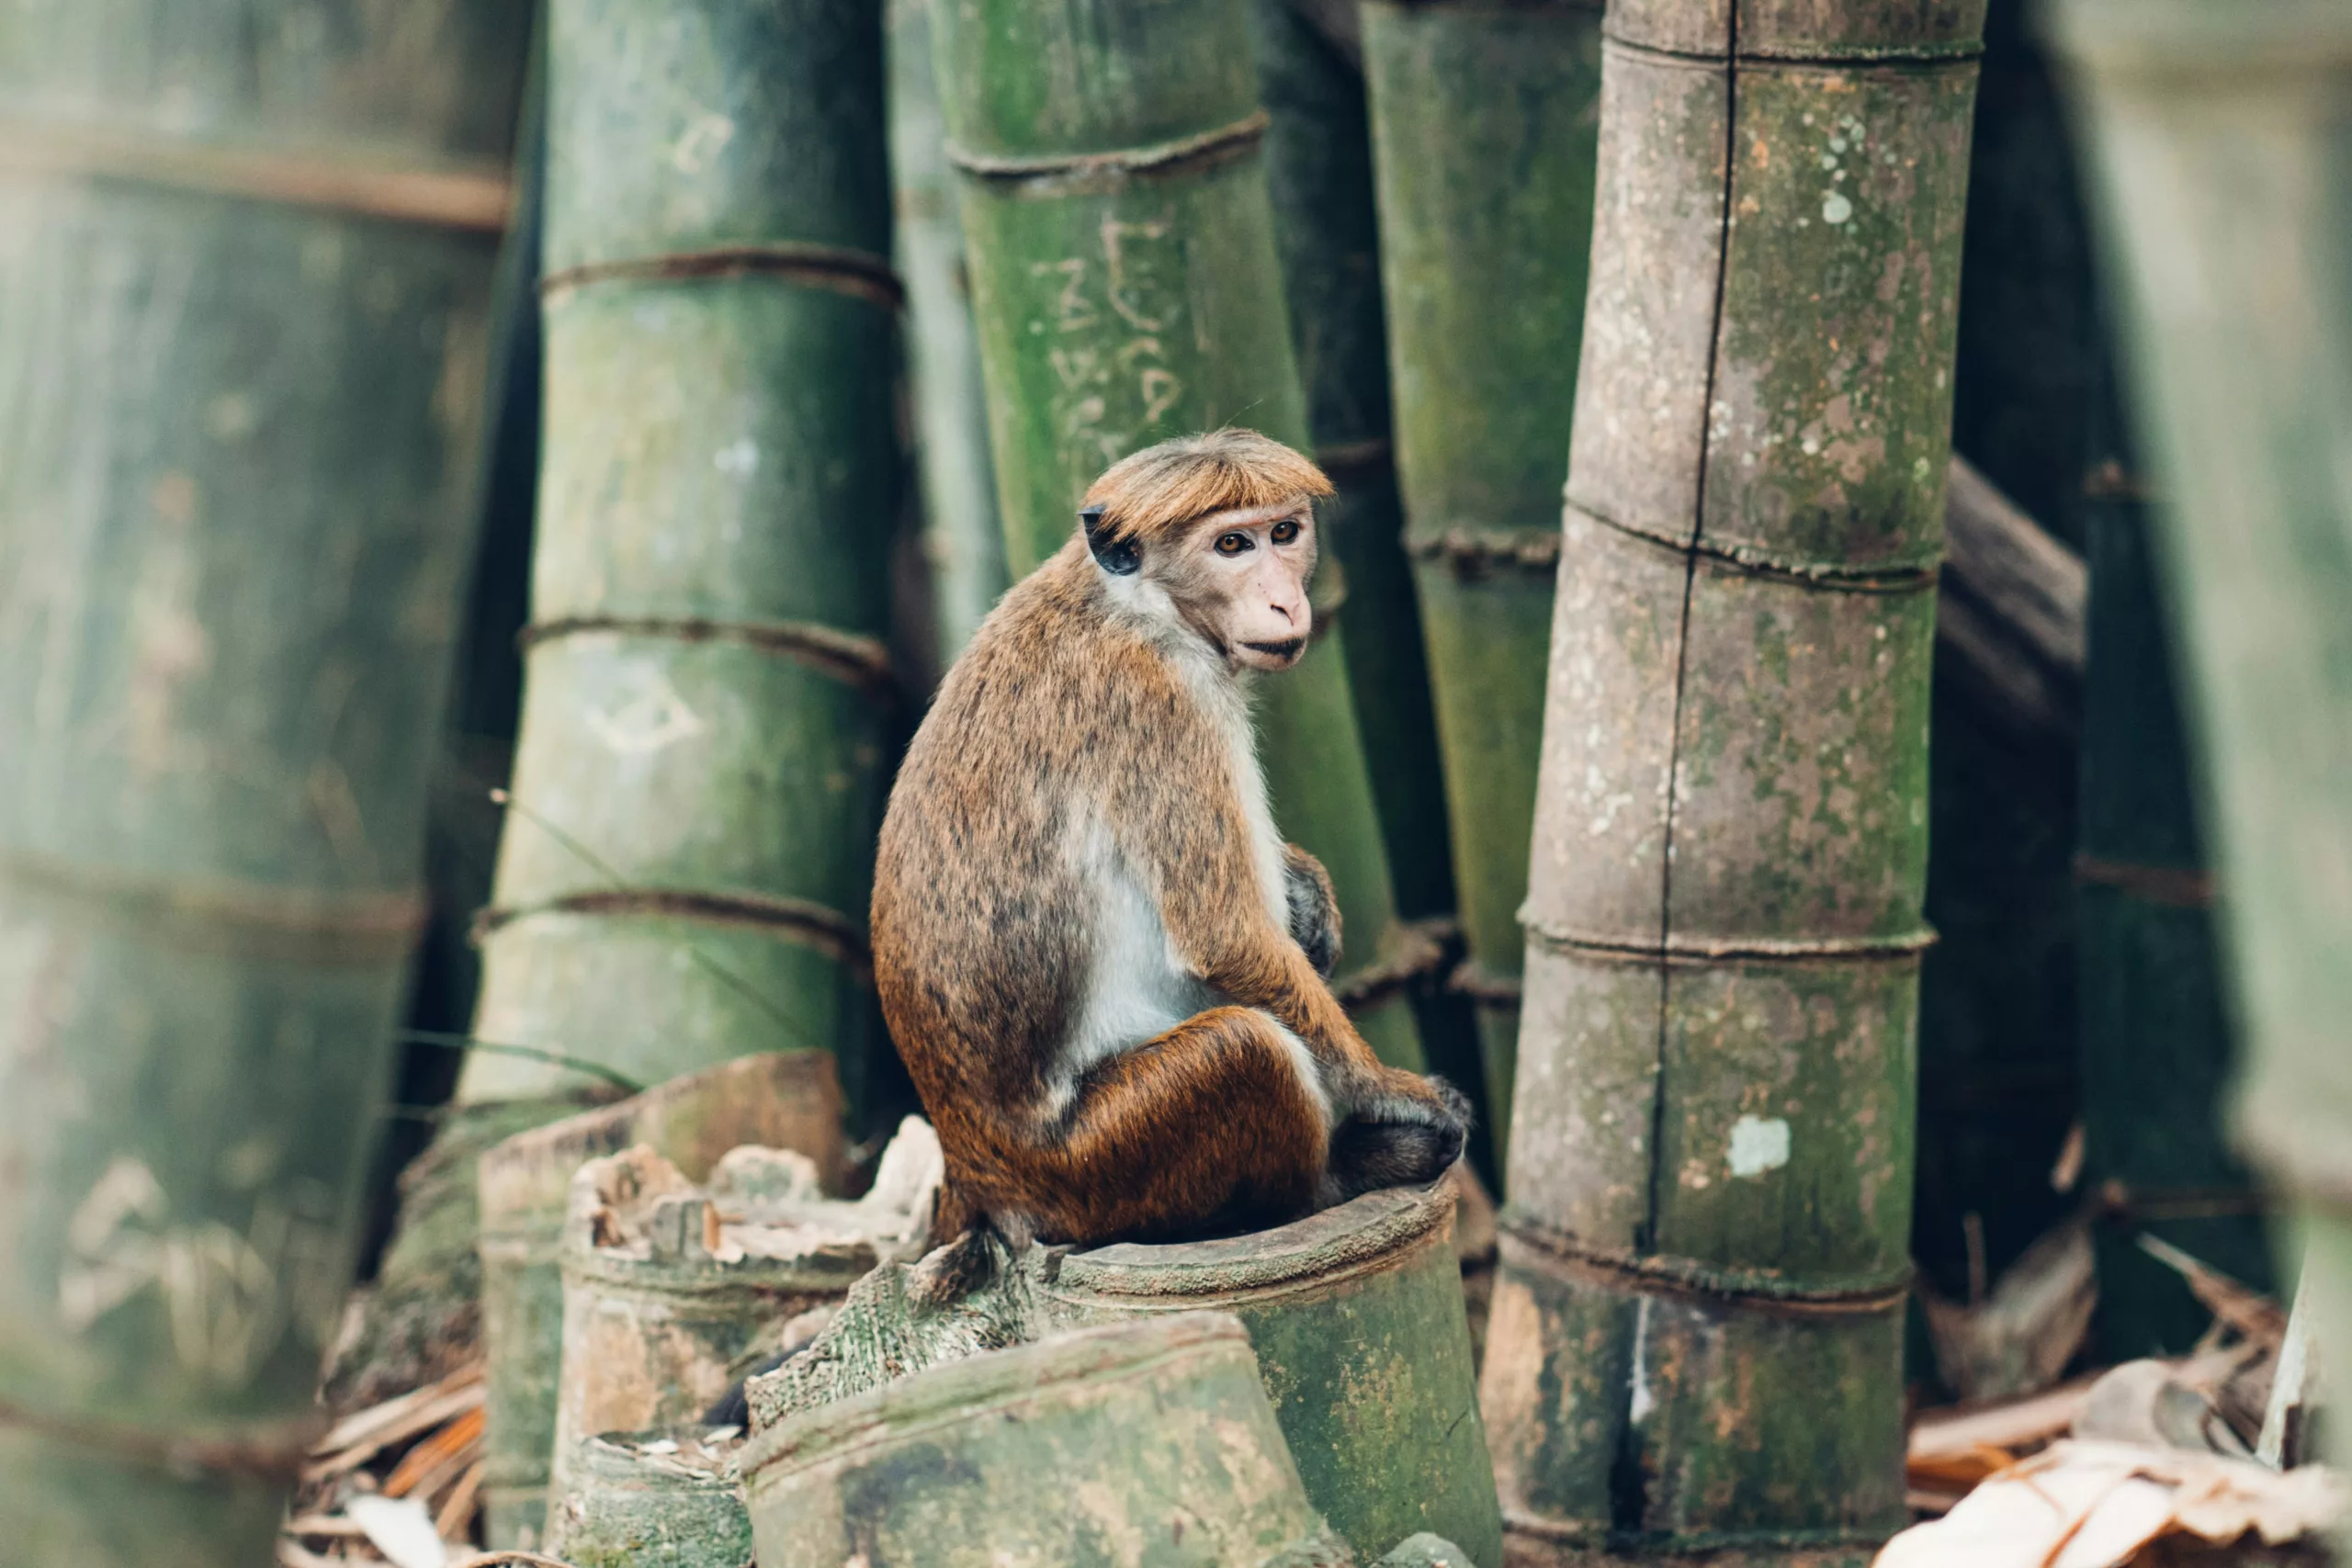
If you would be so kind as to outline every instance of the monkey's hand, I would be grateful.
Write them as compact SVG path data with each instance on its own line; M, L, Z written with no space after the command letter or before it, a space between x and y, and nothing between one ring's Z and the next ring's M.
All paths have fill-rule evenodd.
M1313 856L1295 844L1284 844L1285 883L1290 932L1319 976L1328 980L1336 967L1341 946L1340 917L1333 886L1325 868Z
M1341 1201L1369 1190L1396 1186L1419 1186L1435 1180L1461 1156L1472 1118L1468 1099L1444 1080L1392 1069L1383 1073L1378 1089L1351 1109L1331 1134L1325 1190L1333 1201Z

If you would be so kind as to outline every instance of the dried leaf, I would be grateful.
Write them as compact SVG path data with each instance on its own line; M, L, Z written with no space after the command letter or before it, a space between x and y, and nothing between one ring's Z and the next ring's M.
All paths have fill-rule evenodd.
M449 1554L424 1503L413 1498L394 1498L379 1495L352 1497L345 1507L371 1542L397 1568L447 1568Z

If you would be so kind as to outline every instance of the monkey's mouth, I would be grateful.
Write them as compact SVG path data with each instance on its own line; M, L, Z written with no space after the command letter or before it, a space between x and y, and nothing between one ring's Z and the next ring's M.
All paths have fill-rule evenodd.
M1287 662L1295 659L1306 645L1306 637L1296 637L1281 641L1266 642L1245 642L1243 646L1258 653Z

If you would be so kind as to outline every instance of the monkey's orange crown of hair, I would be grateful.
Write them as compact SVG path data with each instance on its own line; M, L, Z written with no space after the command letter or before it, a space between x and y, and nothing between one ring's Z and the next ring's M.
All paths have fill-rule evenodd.
M1095 480L1080 502L1083 509L1102 508L1101 521L1090 530L1100 546L1153 539L1210 513L1240 508L1264 507L1301 499L1320 500L1334 493L1330 480L1316 464L1297 451L1254 430L1230 428L1170 439L1124 457Z

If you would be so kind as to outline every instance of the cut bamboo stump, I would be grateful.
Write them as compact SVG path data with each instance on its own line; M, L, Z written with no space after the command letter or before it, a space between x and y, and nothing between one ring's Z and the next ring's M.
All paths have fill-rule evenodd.
M2110 241L2104 263L2128 306L2143 422L2162 495L2160 542L2178 593L2189 705L2210 776L2220 875L2230 900L2222 931L2236 979L2248 1056L2235 1115L2253 1162L2303 1215L2303 1272L2324 1367L2352 1367L2352 1055L2343 1047L2352 1008L2352 482L2342 459L2352 431L2352 270L2344 249L2352 207L2341 164L2352 130L2352 18L2333 0L2296 0L2252 9L2201 0L2070 1L2052 9L2063 51L2073 58Z
M702 0L553 0L550 16L544 299L547 353L544 452L525 706L493 905L480 922L485 965L475 1032L488 1040L544 1047L649 1084L756 1050L795 1045L833 1050L854 1116L870 1113L876 1022L862 925L886 775L888 550L899 464L893 403L897 282L890 272L879 8L857 0L793 0L751 7ZM573 1068L508 1055L474 1055L459 1090L468 1102L535 1098L577 1079Z
M1114 459L1168 436L1238 423L1306 449L1306 412L1290 342L1260 142L1264 131L1243 0L1180 0L1144 7L1110 0L1045 8L1016 0L957 0L932 14L950 159L962 172L962 205L1009 566L1023 576L1076 534L1076 506L1086 487ZM1334 574L1327 570L1316 592L1317 638L1299 667L1264 682L1258 701L1260 746L1275 816L1284 833L1322 860L1334 883L1347 937L1334 991L1357 999L1356 1024L1385 1061L1417 1067L1424 1059L1408 998L1384 982L1417 958L1414 936L1399 924L1335 612Z
M860 1555L876 1563L923 1563L928 1568L989 1568L1005 1562L1145 1561L1172 1568L1334 1568L1351 1560L1308 1504L1239 1325L1223 1314L1189 1313L1149 1322L1102 1326L954 1362L797 1416L752 1438L741 1456L760 1568L833 1568Z
M1227 1240L1176 1246L1117 1245L1048 1260L1035 1294L1041 1325L1207 1311L1233 1314L1247 1327L1265 1386L1310 1500L1365 1562L1410 1535L1431 1531L1464 1546L1479 1568L1499 1568L1503 1547L1452 1232L1457 1196L1451 1182L1425 1189L1376 1191L1286 1227Z
M1559 538L1559 500L1575 396L1591 233L1601 15L1598 0L1441 0L1433 5L1375 0L1364 6L1364 67L1373 110L1399 476L1437 720L1466 961L1455 979L1476 1010L1488 1120L1499 1163L1510 1123L1524 936L1521 927L1544 717L1544 675Z
M257 27L252 7L213 0L96 0L14 11L0 30L0 1509L10 1562L240 1568L266 1561L317 1416L312 1391L347 1288L411 953L424 914L421 869L427 788L479 513L473 502L496 246L529 28L529 6L502 0L454 9L327 0Z
M1926 850L1927 717L1962 220L1980 6L1873 0L1708 7L1640 2L1613 8L1605 46L1594 264L1569 468L1527 919L1527 976L1503 1246L1481 1385L1514 1552L1531 1562L1600 1562L1704 1549L1744 1561L1860 1562L1902 1522L1902 1311L1907 1280L1917 989Z
M919 1250L929 1216L902 1213L876 1232L855 1224L862 1205L821 1199L813 1165L768 1149L738 1149L721 1160L708 1185L699 1187L642 1146L585 1165L573 1179L562 1253L562 1352L552 1454L552 1493L563 1496L581 1442L609 1431L661 1428L690 1421L762 1362L813 1337L854 1283L898 1248Z
M571 1181L583 1165L640 1144L673 1161L690 1178L702 1178L729 1150L746 1145L791 1149L809 1156L826 1182L837 1185L844 1164L840 1093L831 1055L800 1051L740 1058L626 1100L516 1134L480 1159L481 1335L487 1363L484 1510L489 1541L499 1546L528 1546L543 1536L556 1429L564 1314L560 1247Z
M615 1433L583 1442L572 1464L569 1488L551 1521L548 1551L574 1568L742 1568L754 1560L752 1532L728 1429L691 1427L635 1433Z

